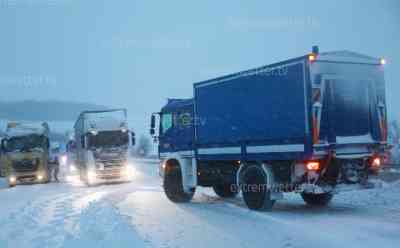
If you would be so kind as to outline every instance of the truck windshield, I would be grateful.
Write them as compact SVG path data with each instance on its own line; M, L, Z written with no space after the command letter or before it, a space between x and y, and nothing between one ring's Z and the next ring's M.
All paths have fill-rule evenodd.
M162 115L161 122L161 130L162 134L163 134L173 126L173 117L171 113L165 113Z
M42 148L45 146L44 137L40 135L34 134L31 135L15 137L8 139L6 145L6 151L10 152L17 151L28 151L35 148Z
M96 134L97 135L89 134L89 147L96 148L111 147L115 147L127 145L129 141L129 137L128 132L116 131L101 131Z

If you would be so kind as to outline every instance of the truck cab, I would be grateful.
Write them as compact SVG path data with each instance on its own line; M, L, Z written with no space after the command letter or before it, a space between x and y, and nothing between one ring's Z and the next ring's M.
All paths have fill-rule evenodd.
M167 104L163 107L160 113L159 140L160 142L159 153L162 154L179 151L192 150L194 146L194 103L193 99L169 99Z
M4 152L4 156L3 160L5 169L5 174L8 178L9 186L12 187L21 183L48 183L50 180L50 171L48 163L49 151L49 140L48 136L49 130L47 123L38 124L16 123L12 122L7 125L6 138L2 140L2 148Z
M123 181L130 181L132 178L132 168L129 164L129 156L130 149L135 143L135 136L133 132L129 130L126 118L126 109L118 109L116 110L92 111L86 111L81 113L75 125L76 162L79 169L81 179L89 185L108 182Z

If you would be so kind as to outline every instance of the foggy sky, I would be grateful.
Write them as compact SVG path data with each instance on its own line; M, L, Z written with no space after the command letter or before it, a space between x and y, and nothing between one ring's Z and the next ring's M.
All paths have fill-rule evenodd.
M122 0L118 1L84 0L0 0L0 100L51 99L91 102L116 107L128 107L132 126L138 129L147 128L150 113L158 111L165 102L167 97L192 97L192 84L198 81L303 55L311 51L311 45L320 45L320 51L350 50L377 57L385 57L388 62L386 69L387 96L390 117L399 119L400 91L400 0L367 1L363 0L351 1L252 1L217 1L213 0L185 1Z

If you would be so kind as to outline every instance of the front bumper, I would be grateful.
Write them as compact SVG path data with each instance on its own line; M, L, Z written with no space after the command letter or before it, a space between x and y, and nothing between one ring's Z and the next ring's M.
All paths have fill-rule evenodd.
M33 172L29 173L25 173L21 174L21 173L16 174L12 174L12 175L8 177L8 181L10 185L29 184L41 183L45 183L48 179L45 173L41 172Z
M125 167L121 168L105 169L101 170L99 169L91 171L88 172L88 180L90 184L112 183L115 182L125 182L130 181L132 180L134 175L133 171L131 167Z

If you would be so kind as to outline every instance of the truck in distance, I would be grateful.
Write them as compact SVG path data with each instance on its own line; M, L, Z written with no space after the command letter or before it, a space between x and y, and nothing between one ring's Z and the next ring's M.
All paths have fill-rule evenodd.
M78 169L76 165L77 164L76 147L76 143L74 139L70 139L67 143L66 145L66 149L65 154L64 153L61 157L61 163L66 169L67 174L71 176L74 176L78 173Z
M150 132L159 142L160 172L166 197L175 202L186 202L191 200L197 186L212 187L219 197L235 197L240 189L244 200L249 209L260 210L271 209L275 201L282 198L284 192L298 192L308 205L327 205L335 193L342 191L375 187L369 175L379 172L382 155L387 148L387 127L385 89L383 69L384 60L348 51L318 53L318 47L313 47L312 53L285 61L201 82L194 84L194 99L170 99L160 112L152 115ZM158 114L160 121L156 132L156 122Z
M128 161L130 148L135 144L135 136L133 132L129 130L127 120L127 113L126 109L110 109L112 110L94 111L85 111L80 114L74 126L76 150L76 161L81 180L87 183L87 185L91 185L108 182L128 181L131 180L133 171Z
M6 129L6 136L1 143L2 149L4 153L3 162L5 169L5 173L8 179L9 186L12 187L18 184L25 183L48 183L50 180L50 169L48 164L49 148L49 128L47 123L9 122Z

